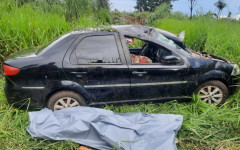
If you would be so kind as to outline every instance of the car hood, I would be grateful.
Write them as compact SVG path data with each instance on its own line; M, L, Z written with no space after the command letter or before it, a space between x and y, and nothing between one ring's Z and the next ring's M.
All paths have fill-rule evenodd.
M194 57L199 58L212 60L217 61L228 63L232 64L235 63L227 59L214 55L207 52L197 52L192 50L188 50L193 54Z

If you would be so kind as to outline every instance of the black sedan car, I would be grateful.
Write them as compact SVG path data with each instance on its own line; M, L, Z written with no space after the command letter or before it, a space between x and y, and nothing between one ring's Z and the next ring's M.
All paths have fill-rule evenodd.
M25 100L30 100L30 106L35 108L43 107L47 107L53 110L57 110L69 107L89 105L90 106L102 104L152 101L175 100L190 99L193 93L199 94L201 100L207 103L219 105L224 103L230 95L236 93L236 86L240 72L238 65L226 59L203 52L199 53L186 48L183 43L184 33L175 35L166 31L146 26L126 25L121 26L112 26L107 28L89 29L74 31L64 35L46 47L39 50L35 53L25 56L19 56L6 60L3 66L6 79L5 93L9 103L17 105L22 105Z

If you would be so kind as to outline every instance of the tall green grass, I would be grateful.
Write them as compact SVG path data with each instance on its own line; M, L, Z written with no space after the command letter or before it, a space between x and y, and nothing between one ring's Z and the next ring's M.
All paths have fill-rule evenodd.
M29 124L28 111L26 110L22 110L14 108L8 104L7 103L3 90L4 80L2 75L0 75L0 145L1 145L0 149L2 150L15 149L28 150L39 149L43 150L56 149L56 150L63 149L70 150L75 149L79 146L78 145L71 142L65 141L66 142L60 141L60 142L45 140L37 139L32 137L26 132L26 128L27 128Z
M93 12L93 7L92 9L93 5L93 1L85 0L66 0L66 16L67 20L77 19L86 14L86 13L88 14L92 14Z
M46 3L37 3L32 0L20 0L23 2L20 6L17 0L2 0L0 3L0 55L4 57L22 49L26 49L32 47L44 44L58 36L73 29L98 26L107 22L108 14L105 9L100 9L101 13L96 14L96 10L85 10L91 13L84 13L72 20L66 20L66 10L64 4L58 5L59 4L46 5ZM129 106L107 106L106 109L110 109L116 112L135 112L158 113L167 113L180 114L184 116L184 120L183 125L177 137L179 141L178 147L181 149L224 149L228 148L237 149L240 145L240 91L230 98L227 103L220 107L210 106L200 101L195 97L193 101L189 103L179 103L175 101L161 104L140 104ZM196 18L191 21L183 18L179 20L169 18L160 20L155 22L154 26L173 32L177 34L184 30L186 31L186 35L185 42L188 47L200 51L206 51L232 60L239 64L240 58L240 41L239 37L240 33L239 22L224 20L217 20L206 18ZM25 130L28 125L28 115L26 110L20 110L9 105L6 100L3 90L4 81L2 76L0 76L0 149L75 149L79 145L69 142L59 142L37 139L30 136Z
M178 141L178 149L196 149L200 150L207 149L211 150L218 147L223 148L236 147L240 146L240 109L239 110L240 102L240 98L239 100L240 93L239 93L233 97L225 104L220 107L212 106L200 101L196 95L191 102L187 103L179 103L175 101L170 102L166 103L154 104L139 104L131 106L130 105L118 106L107 106L106 109L111 109L118 113L127 112L134 112L157 113L162 113L179 114L184 116L184 119L182 127L179 132L177 137Z
M0 60L13 53L22 49L26 49L37 46L42 45L63 34L71 30L79 28L99 26L99 25L106 24L112 20L107 9L102 8L98 10L98 8L93 0L66 0L66 2L58 3L54 0L44 0L40 1L26 0L2 0L0 3Z
M189 104L180 104L174 102L160 105L154 112L171 113L181 114L184 115L184 121L183 126L179 133L180 149L185 149L239 149L240 143L240 91L239 93L230 98L227 103L220 107L210 106L196 99ZM154 23L154 26L177 34L182 31L186 31L186 36L184 40L185 45L193 50L202 51L206 51L210 53L230 59L236 63L240 64L240 23L235 21L227 20L218 20L205 17L199 17L191 20L185 19L180 20L176 19L167 18L159 20ZM117 109L124 109L121 107Z
M221 107L211 106L201 101L196 97L189 103L179 103L175 101L166 103L158 104L140 104L132 106L126 105L117 107L109 106L105 108L113 110L116 112L136 112L157 113L161 113L180 114L184 116L184 119L182 127L179 132L177 137L178 141L178 148L181 149L214 149L218 147L222 149L231 147L235 148L240 146L240 116L239 118L240 111L239 107L240 101L238 97L240 96L239 93Z
M177 34L184 30L186 32L186 36L184 42L189 48L199 51L205 51L224 57L234 61L240 65L240 37L239 39L240 31L240 23L236 21L226 20L221 20L213 19L205 17L200 17L192 20L185 19L183 20L169 19L169 18L156 21L154 26Z
M15 8L2 14L0 24L0 53L2 57L10 54L21 49L25 49L31 47L41 45L66 32L70 29L70 25L66 22L64 17L59 16L56 14L47 14L40 10L33 8L29 3L19 8Z
M184 149L211 150L218 147L219 149L236 148L240 146L240 92L238 94L230 98L228 102L220 107L212 106L201 101L195 96L192 102L184 103L179 103L175 101L166 103L152 104L142 104L118 106L106 106L105 109L109 109L119 113L135 112L156 113L164 113L179 114L184 116L184 119L182 127L179 132L177 137L178 141L177 145L179 149ZM68 141L57 141L44 140L31 137L26 131L29 124L28 114L27 110L20 110L11 106L7 102L3 92L3 87L4 83L3 76L0 76L0 141L1 149L24 149L28 150L35 149L70 149L76 149L79 145Z

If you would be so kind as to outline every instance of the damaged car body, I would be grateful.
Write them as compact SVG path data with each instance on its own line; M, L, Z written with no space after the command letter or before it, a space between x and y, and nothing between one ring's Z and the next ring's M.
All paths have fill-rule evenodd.
M201 100L210 104L222 104L227 100L228 96L234 94L238 88L236 86L239 82L239 67L231 61L205 52L201 53L187 49L183 43L184 36L184 32L178 35L162 30L146 26L128 25L123 25L119 26L111 26L111 31L105 30L93 29L77 30L64 35L46 47L34 54L26 56L9 59L5 61L3 66L6 78L5 93L9 103L17 105L22 105L16 102L30 98L30 107L47 107L53 110L57 110L69 107L90 105L89 106L104 104L135 102L173 100L182 100L191 98L193 93L199 94Z

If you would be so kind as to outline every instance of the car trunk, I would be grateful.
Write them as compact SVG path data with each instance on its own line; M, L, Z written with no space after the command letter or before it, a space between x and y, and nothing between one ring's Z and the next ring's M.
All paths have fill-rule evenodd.
M24 56L18 57L19 56L13 57L9 57L6 61L5 60L3 65L4 69L4 73L7 81L8 80L13 84L17 85L18 86L25 87L23 86L34 85L39 86L39 84L44 84L41 82L37 82L39 77L38 66L39 66L38 63L35 64L31 62L38 62L39 57L36 57L35 53ZM31 64L33 65L28 65ZM27 77L27 81L26 79Z

